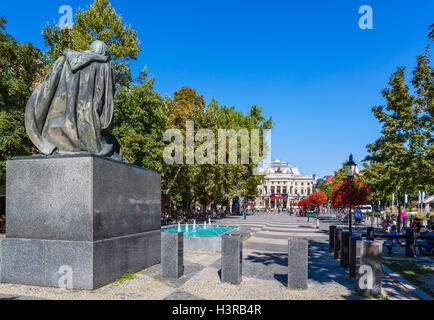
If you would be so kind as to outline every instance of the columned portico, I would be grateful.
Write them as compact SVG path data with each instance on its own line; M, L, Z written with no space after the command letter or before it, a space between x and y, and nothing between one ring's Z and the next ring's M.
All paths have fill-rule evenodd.
M268 207L276 209L291 208L293 203L297 203L301 199L310 195L313 191L315 183L315 179L313 175L301 175L298 169L286 162L278 160L265 164L262 168L258 169L264 174L262 184L258 186L259 192L259 197L256 199L255 204L257 208L263 208Z

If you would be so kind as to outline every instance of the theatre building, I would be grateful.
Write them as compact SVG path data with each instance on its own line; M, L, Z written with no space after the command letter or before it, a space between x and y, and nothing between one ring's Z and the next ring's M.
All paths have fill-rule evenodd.
M259 194L255 202L256 208L263 208L270 207L273 209L291 208L293 204L304 198L309 196L314 190L316 183L315 175L301 175L298 169L286 162L278 160L266 164L258 170L265 175L264 176L261 185L258 186Z

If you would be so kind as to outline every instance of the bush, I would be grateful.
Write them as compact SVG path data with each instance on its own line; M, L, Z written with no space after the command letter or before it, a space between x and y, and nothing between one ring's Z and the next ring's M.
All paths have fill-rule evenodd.
M369 216L375 215L374 216L380 217L382 216L381 212L377 212L373 213L372 212L363 213L366 215Z

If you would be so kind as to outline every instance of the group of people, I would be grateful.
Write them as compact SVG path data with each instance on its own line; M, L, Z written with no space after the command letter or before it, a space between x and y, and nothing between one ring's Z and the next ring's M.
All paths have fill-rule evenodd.
M392 217L388 215L382 219L382 227L383 231L390 232L394 229L397 229L397 218L396 216L392 216ZM422 227L421 221L419 218L415 218L410 225L410 228L415 230L416 234L420 232ZM430 225L431 224L431 220L429 220L428 224Z
M366 217L365 216L360 208L356 208L354 211L354 225L355 225L357 229L358 227L361 223L365 221ZM345 209L341 209L337 211L337 217L340 222L346 222L348 221L349 213L344 210Z
M267 207L267 208L266 212L270 214L272 213L276 213L277 212L278 214L282 213L286 213L292 216L295 214L298 216L300 215L300 210L298 210L296 211L291 208L290 209L284 208L283 209L279 208L275 209L277 208L272 209L271 207Z
M179 222L184 223L195 220L206 220L209 218L218 218L222 219L228 215L228 212L222 209L219 209L215 211L207 210L204 211L200 210L193 210L190 212L184 212L180 213L176 212L163 211L161 217L161 225L168 225L175 224Z
M395 216L391 217L387 215L382 221L382 226L384 231L386 231L389 235L396 236L400 235L402 230L398 230L397 222L397 218ZM420 218L415 218L411 223L409 228L414 230L416 234L420 234L432 232L432 220L428 220L428 223L423 233L422 231L422 224ZM432 255L434 245L432 240L418 240L417 242L422 251L427 252ZM385 241L384 246L388 249L389 253L392 252L392 247L400 244L399 239L392 238Z

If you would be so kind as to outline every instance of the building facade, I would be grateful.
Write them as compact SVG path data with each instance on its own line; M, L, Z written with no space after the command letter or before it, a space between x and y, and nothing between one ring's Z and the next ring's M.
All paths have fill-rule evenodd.
M265 208L270 207L275 209L292 208L300 200L309 196L315 191L316 185L316 179L314 175L301 175L298 169L286 162L278 160L266 164L261 168L259 169L264 175L261 186L258 186L259 191L259 195L256 199L255 204L256 208Z

